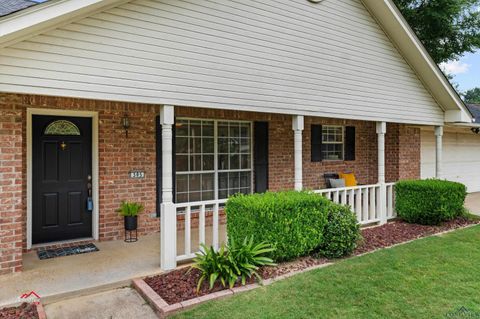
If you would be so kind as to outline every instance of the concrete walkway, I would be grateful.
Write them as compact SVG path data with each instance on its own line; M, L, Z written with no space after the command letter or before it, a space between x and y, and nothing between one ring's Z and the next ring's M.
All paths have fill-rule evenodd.
M41 296L43 303L48 303L73 296L95 293L109 289L130 285L132 279L160 273L160 240L159 233L138 238L138 242L129 244L122 241L96 242L95 245L99 248L98 252L55 258L40 261L34 251L24 255L24 271L16 274L0 276L0 306L13 304L20 302L19 297L23 293L34 291Z
M468 194L465 202L465 206L471 213L476 215L480 215L480 192L476 192L478 193L472 193Z
M44 306L48 319L76 319L80 318L89 319L130 319L134 318L149 319L156 319L158 318L150 306L142 298L136 291L130 288L122 288L114 290L57 302Z

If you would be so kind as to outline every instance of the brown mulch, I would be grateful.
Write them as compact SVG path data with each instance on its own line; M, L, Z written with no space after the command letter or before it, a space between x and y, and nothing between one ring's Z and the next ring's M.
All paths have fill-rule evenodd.
M15 307L11 307L0 309L0 319L37 319L39 318L35 304L31 303L23 303L19 306Z
M201 272L196 269L191 269L189 267L185 268L179 269L164 274L144 279L145 282L165 300L168 304L172 304L198 297L226 289L219 283L215 284L212 290L209 290L208 283L204 282L199 292L196 291L198 281L201 276Z
M405 242L442 232L459 228L478 223L478 221L470 220L464 217L460 217L456 219L437 226L430 226L414 224L409 224L402 221L398 221L375 227L364 229L362 231L362 235L363 239L353 254L357 255L362 254L367 252Z
M363 239L353 254L357 255L416 239L430 235L479 223L479 221L474 221L461 217L455 220L447 222L438 226L428 226L413 224L409 224L402 221L396 221L380 226L363 229L362 232ZM145 282L165 300L168 304L172 304L202 296L226 289L220 283L216 283L213 289L209 290L208 283L204 282L199 292L196 291L197 283L201 275L200 271L196 269L183 268L159 275L146 278ZM262 267L258 272L263 279L267 279L281 276L286 274L329 262L327 258L317 258L310 256L305 256L289 262L281 263L274 267ZM252 283L255 281L253 277L248 283ZM4 319L0 311L0 319ZM241 285L238 282L236 286Z

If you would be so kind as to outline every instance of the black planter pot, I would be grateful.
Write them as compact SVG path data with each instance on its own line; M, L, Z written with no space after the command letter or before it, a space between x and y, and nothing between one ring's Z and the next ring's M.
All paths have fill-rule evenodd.
M137 216L125 216L124 218L124 222L125 230L129 231L136 230L137 228Z

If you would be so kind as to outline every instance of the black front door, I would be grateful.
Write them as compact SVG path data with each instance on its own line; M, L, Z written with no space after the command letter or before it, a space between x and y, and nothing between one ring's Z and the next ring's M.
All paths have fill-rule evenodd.
M32 230L32 243L42 243L88 237L92 237L92 205L87 205L91 196L92 178L92 118L32 115L32 128L33 142L32 149L33 163Z

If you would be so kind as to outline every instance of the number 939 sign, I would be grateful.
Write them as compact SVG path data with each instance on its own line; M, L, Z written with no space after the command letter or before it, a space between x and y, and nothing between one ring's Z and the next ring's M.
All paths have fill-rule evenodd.
M145 177L145 172L141 170L133 170L129 172L129 177L132 179L144 179Z

